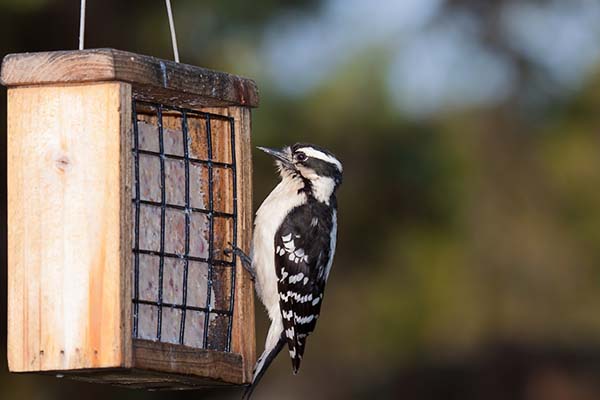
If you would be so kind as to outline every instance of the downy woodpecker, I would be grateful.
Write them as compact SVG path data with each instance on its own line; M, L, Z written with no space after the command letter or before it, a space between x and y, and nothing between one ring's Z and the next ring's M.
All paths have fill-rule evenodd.
M331 152L314 145L301 143L278 150L259 147L259 149L274 157L282 180L263 202L256 214L251 254L246 263L255 280L255 290L267 310L271 323L263 352L255 365L253 381L242 397L248 399L270 364L287 342L294 374L298 372L304 351L307 337L315 328L323 299L324 290L332 265L336 245L337 225L337 206L335 193L342 180L342 165Z

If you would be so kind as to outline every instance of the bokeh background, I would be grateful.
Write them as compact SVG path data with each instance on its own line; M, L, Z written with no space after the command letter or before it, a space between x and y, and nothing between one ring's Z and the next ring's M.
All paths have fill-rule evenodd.
M289 360L283 354L274 364L256 393L258 399L460 399L589 400L600 397L600 1L596 0L286 0L172 0L182 62L240 74L257 80L263 101L253 115L254 144L278 146L299 141L313 142L332 149L345 163L345 181L339 193L340 217L338 251L317 332L310 338L301 373L292 377ZM171 59L172 55L164 1L89 0L86 47L111 47ZM0 54L76 48L79 0L0 0ZM170 393L142 392L36 376L9 375L4 361L0 362L0 399L236 399L239 390ZM255 208L278 180L269 158L255 153ZM5 360L6 195L2 201L0 359ZM5 169L6 96L0 88L0 145ZM266 317L258 306L259 352L267 326Z

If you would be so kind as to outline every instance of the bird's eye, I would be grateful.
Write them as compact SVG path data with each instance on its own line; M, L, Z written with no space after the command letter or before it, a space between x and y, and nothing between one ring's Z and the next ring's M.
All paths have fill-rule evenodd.
M307 157L305 153L301 152L297 152L295 156L296 160L301 162L306 161L308 157Z

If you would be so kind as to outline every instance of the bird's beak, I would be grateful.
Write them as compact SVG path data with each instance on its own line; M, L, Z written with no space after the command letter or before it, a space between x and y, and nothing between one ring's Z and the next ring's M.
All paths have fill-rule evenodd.
M291 159L290 161L289 155L287 151L257 146L258 149L270 155L283 163L287 166L291 166L293 165Z

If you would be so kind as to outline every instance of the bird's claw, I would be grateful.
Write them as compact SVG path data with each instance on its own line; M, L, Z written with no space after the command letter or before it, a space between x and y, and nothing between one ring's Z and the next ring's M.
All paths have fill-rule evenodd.
M256 278L256 274L254 269L252 265L252 261L250 257L242 250L238 247L234 245L230 242L228 242L229 247L224 250L224 253L229 256L231 255L235 255L239 256L243 266L250 275L252 281L254 282Z

